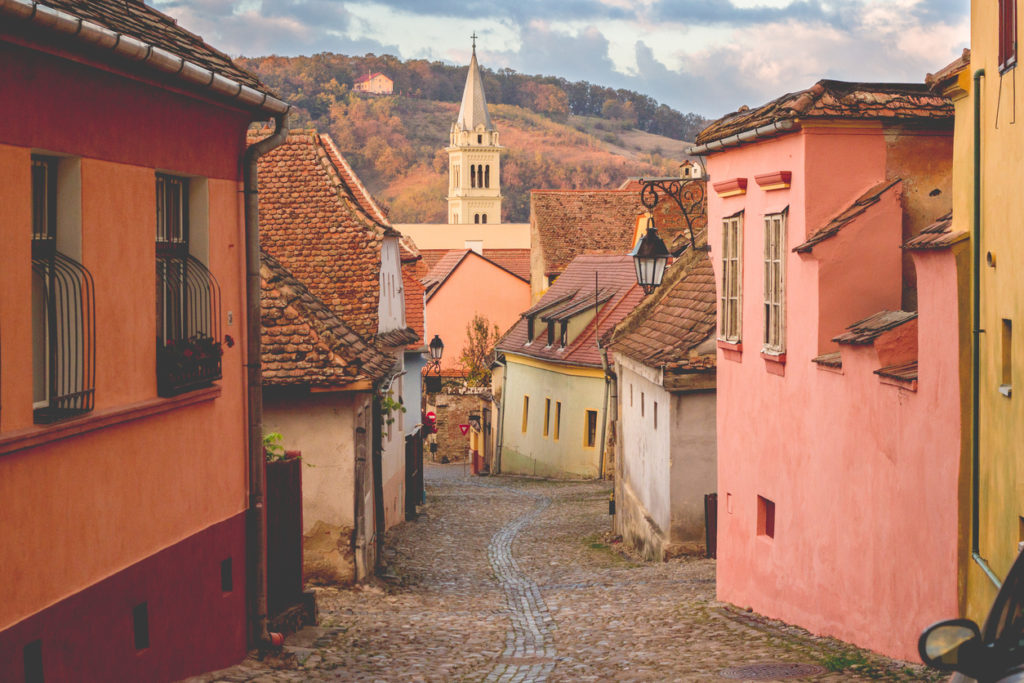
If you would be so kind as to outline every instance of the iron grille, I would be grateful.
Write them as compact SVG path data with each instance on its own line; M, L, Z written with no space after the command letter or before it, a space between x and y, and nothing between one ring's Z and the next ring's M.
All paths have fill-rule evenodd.
M94 289L92 276L83 265L59 251L57 247L57 158L33 155L32 160L32 254L33 290L33 415L35 423L49 423L91 411L94 406L95 362Z
M163 255L157 258L157 295L158 325L157 354L158 395L171 396L205 386L221 378L220 305L220 289L216 278L200 261L192 256Z
M37 403L34 413L35 423L47 423L91 411L94 406L95 355L94 290L92 276L83 265L56 250L53 240L37 239L33 241L32 269L45 307L41 349L45 354L45 398Z

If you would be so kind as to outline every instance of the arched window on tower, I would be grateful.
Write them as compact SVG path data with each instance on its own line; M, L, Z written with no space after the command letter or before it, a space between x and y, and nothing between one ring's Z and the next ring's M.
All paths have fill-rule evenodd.
M475 214L474 217L474 223L479 224L480 222L480 214Z
M483 165L477 165L477 187L480 188L484 187L483 182Z
M471 165L470 169L471 183L471 187L474 188L476 187L476 165Z
M484 182L484 186L485 188L489 188L489 173L490 167L488 164L485 168Z
M481 222L484 224L488 223L487 222L487 216L486 214L482 214L482 218Z

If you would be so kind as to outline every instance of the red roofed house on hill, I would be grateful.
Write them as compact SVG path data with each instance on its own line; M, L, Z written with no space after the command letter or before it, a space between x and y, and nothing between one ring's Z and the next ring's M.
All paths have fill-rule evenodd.
M718 598L903 659L915 658L921 629L959 611L958 578L967 513L960 507L961 451L960 310L957 279L963 277L964 236L949 233L949 220L934 222L950 211L953 107L923 85L854 83L822 80L807 89L725 117L702 131L690 153L706 155L712 190L708 202L709 239L718 289Z
M254 160L278 139L247 152L245 141L249 123L273 118L282 133L289 106L226 56L146 3L117 0L11 0L0 4L0 78L6 106L0 117L0 234L4 247L0 281L0 507L4 542L0 544L0 681L174 680L237 663L266 632L265 549L262 541L265 518L260 414L247 408L246 387L258 383L258 319L247 318L248 304L258 303L259 287L247 288L246 265L258 269Z
M379 72L374 72L356 78L353 83L353 91L378 95L392 94L393 90L393 80L384 74Z
M500 472L557 477L598 477L605 474L604 439L610 394L598 340L629 314L642 298L631 255L580 255L572 260L558 279L535 305L520 314L520 319L497 345L497 352L504 360L501 397L497 461Z
M613 330L608 346L614 353L618 403L615 457L615 531L651 560L701 550L705 543L704 495L716 492L715 297L714 276L709 257L705 251L688 249L667 269L662 284Z
M405 430L419 424L419 396L405 388L405 354L410 345L423 343L406 322L400 234L390 227L383 213L348 167L328 136L310 130L290 132L286 142L260 160L261 246L353 333L393 359L393 369L378 378L361 380L365 388L410 407L408 415L397 408L387 409L388 401L376 403L373 411L386 410L374 427L383 429L379 439L371 439L370 457L375 491L367 491L367 505L375 505L376 542L381 544L385 530L406 518ZM272 384L265 386L266 427L282 433L286 447L301 450L305 458L331 463L348 462L356 445L352 433L330 419L328 405L349 399L332 392L346 393L350 387L307 382L285 389ZM322 535L342 535L346 518L329 512L338 510L338 497L351 495L352 486L337 479L328 466L304 470L304 533L311 534L317 521L323 522ZM314 412L298 408L319 402L325 411L313 429ZM340 430L332 440L323 430ZM302 386L302 397L294 394Z

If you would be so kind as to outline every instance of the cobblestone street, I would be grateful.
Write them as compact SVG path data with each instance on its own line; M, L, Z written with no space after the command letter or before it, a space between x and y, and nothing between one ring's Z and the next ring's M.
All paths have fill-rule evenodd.
M352 589L318 588L320 625L289 637L282 652L259 659L254 655L233 668L192 679L197 682L329 680L394 681L530 681L895 680L940 680L919 667L894 662L716 602L712 559L679 559L656 564L634 562L621 554L609 539L608 484L595 482L552 482L501 477L485 478L466 476L462 465L427 467L427 503L417 521L402 524L388 536L386 581Z

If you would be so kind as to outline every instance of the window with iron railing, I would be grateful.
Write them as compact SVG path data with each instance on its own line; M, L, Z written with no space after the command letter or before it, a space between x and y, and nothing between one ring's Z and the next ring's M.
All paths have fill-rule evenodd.
M59 216L60 194L70 195L71 201L66 202L69 214L75 212L73 199L80 198L79 178L77 160L33 155L31 162L32 188L32 332L33 414L35 423L48 423L89 412L94 406L95 362L95 335L93 279L89 271L67 252L80 243L80 226ZM62 168L66 187L58 187Z
M156 263L157 363L158 395L171 396L205 386L221 378L220 305L220 289L215 277L194 254L194 246L190 242L190 179L157 173L157 208Z

